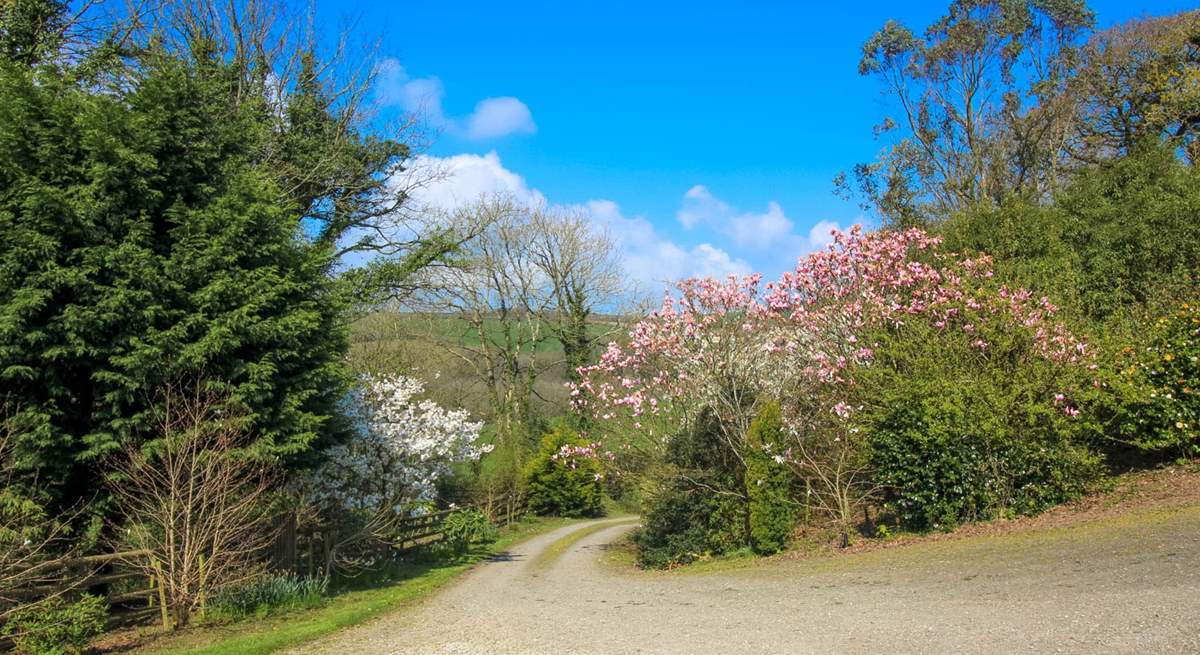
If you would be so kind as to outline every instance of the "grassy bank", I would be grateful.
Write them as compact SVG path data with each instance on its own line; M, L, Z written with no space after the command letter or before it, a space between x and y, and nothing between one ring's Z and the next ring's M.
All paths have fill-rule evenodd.
M787 571L819 572L845 569L883 559L913 563L934 562L948 554L974 551L981 561L993 556L1018 554L1024 549L1044 547L1059 551L1131 536L1143 531L1152 532L1167 523L1194 524L1200 521L1200 459L1148 471L1138 471L1104 479L1086 496L1036 515L966 524L948 532L900 533L884 538L859 536L851 547L835 547L834 531L815 530L794 540L787 551L770 557L757 557L748 549L708 558L667 571L637 569L636 548L626 537L612 546L601 561L610 572L618 575L655 576L677 576L760 572L779 575Z
M540 553L534 561L535 566L544 567L550 564L564 553L572 546L581 540L600 531L617 526L634 524L639 520L638 516L628 515L614 517L591 526L573 531L551 544Z
M490 546L478 550L462 560L446 563L430 562L405 564L398 572L402 579L386 586L344 592L332 597L321 608L276 614L225 625L204 626L188 629L175 634L155 637L138 647L134 652L147 655L262 655L295 646L367 620L389 611L418 602L444 586L488 556L503 551L524 540L573 522L567 519L536 518L518 522L504 529L499 540Z

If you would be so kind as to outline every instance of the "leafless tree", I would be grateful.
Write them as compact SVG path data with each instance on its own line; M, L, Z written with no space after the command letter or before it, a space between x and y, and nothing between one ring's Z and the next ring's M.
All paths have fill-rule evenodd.
M494 196L481 199L455 211L453 217L454 223L484 225L479 235L463 247L456 267L438 271L424 278L423 290L412 304L438 321L448 315L461 320L465 334L446 335L441 344L473 370L486 392L492 417L501 435L512 435L515 426L527 412L533 382L548 364L535 356L539 346L552 337L544 321L553 304L553 298L534 258L535 233L524 208L508 196Z
M203 381L172 385L164 390L154 421L157 439L140 449L131 447L111 460L110 487L125 521L121 545L149 553L146 557L130 558L129 565L156 579L172 628L186 625L194 613L202 610L213 589L248 579L259 573L258 558L274 537L264 506L271 479L270 467L240 449L250 442L241 418L224 395L207 389Z
M578 379L577 369L586 365L599 339L609 335L611 330L598 329L593 314L597 307L605 307L615 316L622 300L628 297L632 287L621 271L615 245L607 233L597 228L587 213L581 210L565 210L539 207L530 212L529 217L535 241L532 250L533 261L546 278L552 300L552 310L548 320L549 329L562 346L569 379Z
M455 211L449 220L459 225L473 225L478 236L462 245L454 268L438 270L422 278L423 290L408 306L439 322L449 316L461 320L463 333L445 335L440 344L468 366L486 392L490 413L502 440L511 437L529 413L539 376L556 367L568 366L568 374L584 363L604 334L620 326L616 318L600 328L593 312L605 308L618 316L629 285L621 274L613 242L583 212L554 207L524 205L507 196L486 196ZM545 346L556 341L562 344L562 351Z
M830 419L829 414L819 403L805 402L793 402L788 405L785 420L788 436L786 443L789 455L787 460L797 477L805 483L805 497L800 501L829 518L837 527L843 547L848 545L851 532L859 512L876 497L880 489L874 480L868 463L866 449L866 434L855 428Z

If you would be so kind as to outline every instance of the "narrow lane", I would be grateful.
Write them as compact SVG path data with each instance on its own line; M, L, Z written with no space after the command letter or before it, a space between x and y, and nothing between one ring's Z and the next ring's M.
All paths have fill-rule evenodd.
M548 564L535 562L538 553L575 530L587 529L592 523L569 526L516 547L506 558L485 564L424 605L332 636L296 653L429 654L598 654L649 653L680 654L877 652L912 653L1062 652L1067 653L1161 653L1200 652L1200 506L1039 532L927 543L869 553L763 565L717 574L619 572L598 564L604 548L632 526L620 523L585 536Z

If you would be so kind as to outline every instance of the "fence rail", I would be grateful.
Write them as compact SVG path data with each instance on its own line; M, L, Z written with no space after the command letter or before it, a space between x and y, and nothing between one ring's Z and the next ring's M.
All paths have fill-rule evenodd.
M60 595L74 596L89 593L105 597L110 607L108 622L110 628L145 623L162 613L156 580L137 561L150 555L148 551L132 550L81 557L38 565L45 568L44 583L28 589L26 594L30 600ZM442 538L446 519L456 509L448 509L399 520L390 550L394 556L400 556L418 547L435 543ZM298 527L294 516L284 517L278 530L278 535L268 554L269 566L276 570L297 571ZM527 501L523 494L508 494L489 497L471 506L485 514L497 526L505 526L523 517L527 511ZM0 652L9 645L0 638Z
M40 579L45 581L11 595L25 601L57 597L75 597L87 593L104 597L109 605L107 627L112 628L141 623L159 613L157 590L154 580L138 569L134 562L149 555L149 551L131 550L45 562L35 565ZM0 652L12 645L0 638ZM0 635L4 632L0 625Z
M268 560L272 570L314 574L319 568L320 547L311 543L313 537L300 534L295 516L283 517L278 527L276 538L270 549ZM389 555L398 557L420 546L427 546L442 539L445 519L457 510L448 509L400 519L391 529L395 535L386 549ZM527 513L528 503L524 494L513 493L487 496L466 506L479 510L493 523L502 527L520 519ZM307 566L300 565L307 560Z

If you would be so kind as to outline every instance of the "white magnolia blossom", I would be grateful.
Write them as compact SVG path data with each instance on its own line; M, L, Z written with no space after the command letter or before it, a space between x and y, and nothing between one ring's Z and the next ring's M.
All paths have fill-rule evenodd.
M447 410L431 400L415 400L424 388L420 381L402 376L363 376L359 389L348 398L349 413L355 424L355 435L349 441L327 450L327 461L313 472L307 485L311 500L320 505L332 505L352 511L378 512L382 510L405 511L417 503L433 499L436 481L448 472L451 464L477 459L493 447L478 443L482 423L472 421L466 410Z

